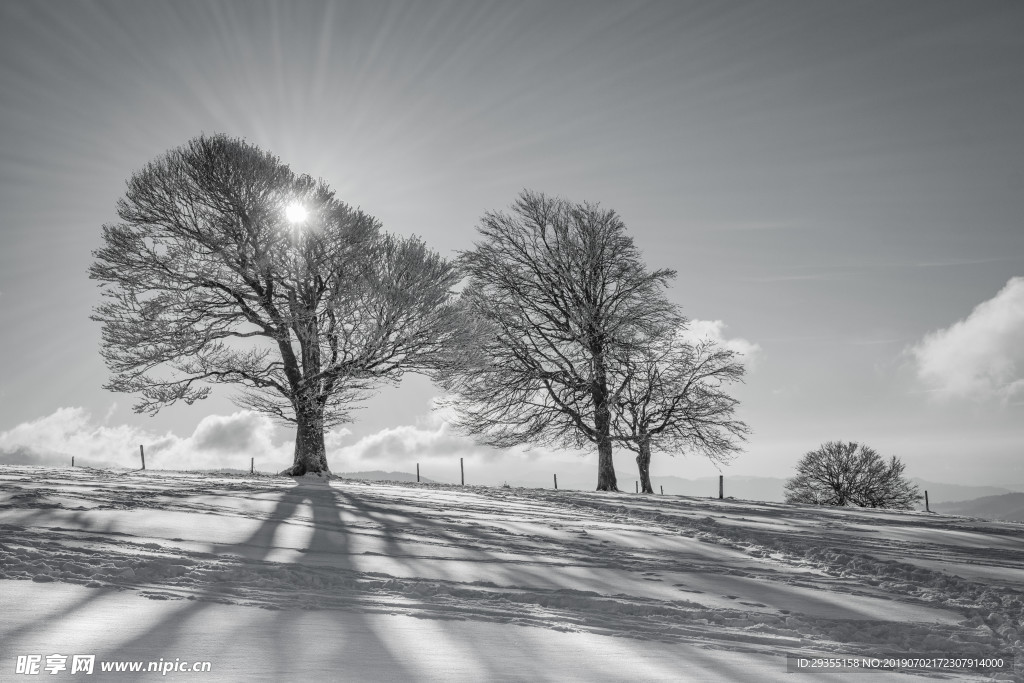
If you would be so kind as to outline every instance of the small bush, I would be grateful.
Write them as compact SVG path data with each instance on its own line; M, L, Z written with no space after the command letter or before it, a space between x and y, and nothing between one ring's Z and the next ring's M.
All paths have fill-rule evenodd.
M916 486L903 477L905 465L894 456L887 462L874 449L855 443L827 442L818 449L807 453L797 465L797 476L786 482L784 499L789 503L880 508L910 509L922 498Z

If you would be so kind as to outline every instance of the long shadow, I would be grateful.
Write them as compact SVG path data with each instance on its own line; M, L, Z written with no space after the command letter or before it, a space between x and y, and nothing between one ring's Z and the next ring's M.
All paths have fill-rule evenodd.
M312 556L321 555L330 558L330 567L339 573L359 574L353 555L352 540L356 524L344 522L343 511L363 524L372 523L384 545L385 553L401 561L415 561L400 549L404 520L419 528L429 527L433 534L454 545L460 543L460 536L450 533L445 525L421 514L416 519L397 517L394 511L365 503L360 496L341 492L331 486L293 485L278 493L274 509L265 516L255 531L240 543L216 544L211 547L215 555L236 555L255 562L265 561L276 548L274 540L285 525L311 526L312 532L304 550ZM172 653L176 643L182 642L189 633L189 626L214 604L233 601L232 592L207 585L195 595L195 600L182 607L171 610L157 622L101 655L107 661L140 661L153 657L152 645L158 637L163 652ZM375 652L383 671L404 673L407 679L410 673L375 633L374 627L359 608L342 612L346 630L360 634L360 645ZM97 526L87 513L65 511L60 515L61 523L86 533L101 534L116 533L114 524ZM286 609L274 614L276 639L286 642L294 624L300 620L304 612ZM85 612L110 593L109 587L93 591L61 612L64 619L77 612ZM31 527L47 525L54 517L52 509L35 510L21 521ZM301 661L290 661L287 647L282 647L278 668L281 673L301 673ZM20 636L43 626L45 617L8 632L8 636ZM123 494L100 485L95 491L97 500L106 500L109 494ZM114 590L145 589L146 585L128 584ZM243 641L246 635L242 628L228 640ZM312 512L312 519L299 517L307 504Z
M364 496L357 486L289 483L278 488L261 489L259 500L272 500L272 509L261 514L245 513L244 518L261 520L252 532L236 543L211 543L212 555L243 568L300 566L307 578L312 568L321 573L352 576L346 595L330 596L321 588L274 584L273 606L284 606L278 611L245 612L248 608L232 603L240 623L217 635L218 642L251 647L277 643L275 669L264 673L284 680L301 676L308 665L308 644L296 645L295 638L310 631L309 623L333 625L359 646L361 658L372 652L380 670L407 680L417 678L415 665L394 648L397 642L378 630L389 621L375 616L389 600L409 598L397 592L362 587L374 560L366 555L383 555L415 576L425 574L433 581L447 581L467 587L471 582L455 568L461 562L488 563L496 576L533 585L555 568L543 561L559 551L557 537L514 534L496 526L466 523L456 516L467 509L475 520L481 511L500 517L509 514L499 495L484 497L478 505L474 500L461 500L458 510L447 510L442 499L419 500L414 495L389 497L387 490L369 489ZM159 657L188 654L174 651L188 643L197 624L221 623L224 613L216 604L245 602L249 584L236 591L230 583L218 585L203 577L190 584L195 600L164 606L159 620L99 655L106 660L140 661L153 659L154 643L159 643ZM514 509L511 514L539 524L558 519L561 512L539 504ZM501 662L490 653L480 653L474 661L483 678L501 678ZM325 658L342 667L352 646L324 641L319 646ZM572 566L593 567L575 542L558 557L570 557ZM289 562L271 562L279 551L303 553L303 558ZM425 605L413 613L426 618L451 618ZM95 595L71 607L82 611L108 592L97 590ZM253 635L243 623L257 613L262 632ZM319 595L331 609L313 613L306 611ZM464 614L474 620L499 621L479 612ZM48 511L40 511L33 524L46 521ZM89 527L88 514L81 514L81 528ZM288 607L291 598L305 609ZM445 546L439 555L430 553L436 546ZM565 512L566 519L576 519L576 513ZM125 587L141 589L146 586L131 583ZM514 563L515 571L505 573L507 566ZM509 560L507 553L522 556ZM233 522L229 516L217 521Z
M217 555L239 555L256 562L264 561L276 547L273 542L284 525L299 523L298 513L308 504L312 510L312 534L304 551L331 554L333 567L342 572L355 572L339 504L330 486L300 484L290 486L279 494L274 508L248 538L237 544L215 544L213 550ZM174 655L174 648L190 634L190 626L198 622L213 604L235 602L230 585L224 590L206 585L186 607L175 610L142 632L102 655L105 660L141 660L152 653L151 645L158 636L168 656ZM260 622L269 619L273 639L255 638L241 623L232 634L222 634L223 643L265 647L268 640L280 647L275 653L275 672L259 672L262 676L271 673L280 680L297 680L310 662L302 657L300 644L294 641L303 632L295 626L310 612L287 608L260 614ZM344 622L343 630L357 639L362 649L372 650L381 669L408 681L415 677L380 638L364 612L357 609L333 611L336 617ZM342 664L345 653L333 651L331 642L324 642L308 649L316 650ZM235 606L240 621L246 619L246 606ZM238 674L246 678L245 672L230 672L228 676Z
M52 535L54 540L44 540L44 543L60 545L67 538L56 538L59 532L55 532L53 528L43 528L53 519L55 510L73 513L69 515L60 515L60 524L72 524L70 528L60 527L69 531L102 537L107 536L123 538L113 522L103 525L96 525L85 513L58 508L44 508L35 510L21 517L17 525L4 525L8 528L0 539L9 543L14 538L14 543L21 545L16 538L22 533L31 533L33 538L24 540L24 546L35 548L40 547L40 538L46 539ZM15 628L4 630L4 639L0 646L0 655L6 656L5 645L51 624L51 615L42 615L37 618L30 620ZM60 617L65 618L88 609L112 590L119 589L108 587L93 590L81 598L63 608ZM80 585L86 584L87 580L68 581Z

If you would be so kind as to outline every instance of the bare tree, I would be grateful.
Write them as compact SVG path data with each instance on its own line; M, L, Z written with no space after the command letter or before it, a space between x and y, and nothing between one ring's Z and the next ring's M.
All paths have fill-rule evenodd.
M615 374L621 377L615 397L615 431L626 447L635 451L643 493L654 493L650 478L651 447L664 452L694 451L716 462L728 462L739 448L737 440L743 441L749 430L745 424L734 417L737 401L725 392L724 386L742 380L744 369L735 352L719 348L711 340L692 344L683 338L682 329L668 330L658 338L635 346L629 354L614 359Z
M196 138L156 159L130 178L126 194L117 204L120 222L103 226L104 246L95 252L89 276L102 284L104 300L91 318L102 323L102 354L113 376L105 388L142 395L134 411L153 413L180 400L190 404L207 396L213 383L232 383L244 388L235 402L296 426L294 463L285 473L328 472L323 429L350 419L346 408L382 381L397 381L405 371L443 372L453 346L458 346L464 315L450 292L460 279L456 269L419 241L383 234L378 220L337 200L325 183L295 174L274 156L246 142L220 135Z
M917 487L903 477L905 465L894 456L887 463L874 449L855 443L827 442L818 449L807 453L797 465L797 476L785 483L786 502L825 505L910 509L921 497Z
M463 295L472 312L490 331L476 352L478 360L450 378L445 385L452 395L448 402L457 412L456 426L481 442L501 448L527 443L574 447L584 441L598 445L598 490L618 490L612 458L612 408L614 391L609 365L612 354L628 355L628 349L650 328L675 311L662 292L675 273L669 269L649 272L618 214L594 204L577 204L525 190L513 205L511 213L488 212L477 227L482 239L460 258L470 278Z

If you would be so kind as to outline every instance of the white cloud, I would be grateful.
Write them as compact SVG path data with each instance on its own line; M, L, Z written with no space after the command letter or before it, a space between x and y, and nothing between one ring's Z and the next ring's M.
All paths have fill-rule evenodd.
M73 455L77 466L136 467L140 465L138 448L141 443L145 448L147 469L187 469L248 468L250 458L255 458L257 468L264 470L283 470L291 461L290 444L273 444L274 426L268 417L248 411L240 411L228 416L212 415L202 419L190 437L182 438L169 432L160 436L141 428L122 424L113 426L97 422L89 411L80 407L61 407L50 415L20 424L0 434L0 462L54 466L68 466Z
M45 417L23 423L0 433L0 463L68 467L74 455L77 466L139 468L139 443L145 447L147 469L248 469L252 457L259 472L279 472L292 462L294 443L291 429L277 434L269 417L249 411L205 416L187 438L168 432L162 435L131 425L108 426L82 407L62 407ZM500 484L505 481L546 485L551 472L558 473L561 485L589 487L595 474L592 448L585 451L588 457L580 459L576 454L540 448L528 451L521 448L499 450L480 445L454 432L440 411L416 419L415 424L389 427L351 442L351 432L341 427L324 434L330 468L337 473L373 470L415 472L418 462L425 477L438 481L459 482L459 459L464 458L467 483Z
M50 415L20 424L0 434L0 463L51 466L69 466L73 455L77 466L138 468L140 464L138 446L144 444L147 469L248 469L252 457L259 471L281 471L291 463L294 447L291 430L283 430L279 436L270 417L250 411L239 411L229 415L208 415L199 422L190 436L182 437L170 432L160 434L130 425L106 425L82 407L61 407ZM325 441L330 465L333 471L384 470L414 471L417 461L435 471L442 466L448 470L448 480L458 479L458 457L482 463L500 458L501 452L485 447L478 447L470 440L453 433L443 418L432 413L409 425L389 427L350 443L351 430L340 428L326 432Z
M704 320L694 319L689 321L688 326L683 336L690 343L709 340L724 348L743 356L748 365L753 365L758 358L762 348L757 344L742 338L726 338L722 331L727 327L722 320Z
M245 453L255 450L265 450L271 446L274 426L268 417L249 411L241 411L228 416L215 415L207 416L200 421L190 438L191 444L195 449L208 452L232 454L237 453Z
M351 465L360 465L364 470L371 464L373 469L392 468L399 467L404 469L418 461L442 459L447 460L460 457L489 458L495 457L496 451L478 446L471 440L452 432L450 426L444 422L433 424L404 425L386 428L360 439L355 443L341 448L337 454Z
M338 473L381 470L414 473L419 463L422 476L437 481L455 483L460 481L460 457L464 462L466 483L498 485L504 482L514 482L518 485L550 486L551 473L558 473L560 484L589 488L596 479L596 465L593 459L594 449L585 449L583 459L575 452L539 448L528 450L524 448L496 449L479 445L455 432L449 424L435 414L416 420L416 424L390 427L363 437L354 443L334 450L328 445L328 457L332 470ZM585 476L571 478L581 470Z
M938 396L948 398L996 399L1007 401L1024 393L1024 277L1013 277L993 299L982 302L964 319L946 328L929 333L908 351L915 360L918 377L933 388Z
M70 465L72 455L76 457L76 464L104 466L127 464L127 453L134 453L137 462L138 443L144 443L141 432L127 425L109 426L96 424L88 411L79 407L61 407L50 415L20 424L0 434L0 457L4 462L41 465ZM147 435L149 443L153 442L152 436Z

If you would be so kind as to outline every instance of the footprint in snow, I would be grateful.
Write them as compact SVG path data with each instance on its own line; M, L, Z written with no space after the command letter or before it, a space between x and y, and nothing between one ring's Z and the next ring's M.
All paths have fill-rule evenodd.
M154 600L162 600L177 599L178 596L169 593L153 592L141 592L140 594L145 597Z

